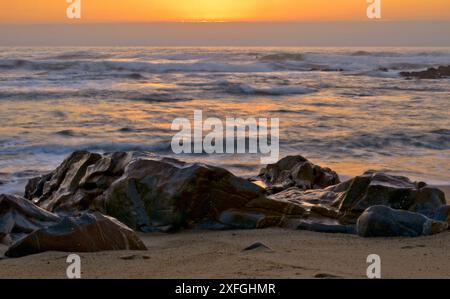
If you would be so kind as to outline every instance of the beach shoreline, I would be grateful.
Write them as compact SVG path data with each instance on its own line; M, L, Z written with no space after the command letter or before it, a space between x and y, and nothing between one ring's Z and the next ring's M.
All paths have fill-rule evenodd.
M127 278L154 279L159 278L184 279L275 278L283 279L328 277L351 278L366 278L367 256L371 254L378 254L382 259L382 278L450 278L450 253L443 249L450 240L450 231L438 235L415 238L386 238L364 239L353 235L327 234L271 228L260 230L246 230L214 232L210 231L195 232L187 231L175 234L139 234L148 248L148 251L121 251L90 253L80 253L81 259L82 278ZM66 278L67 259L68 253L54 252L48 252L17 259L0 259L0 278ZM261 242L272 250L242 251L254 242Z

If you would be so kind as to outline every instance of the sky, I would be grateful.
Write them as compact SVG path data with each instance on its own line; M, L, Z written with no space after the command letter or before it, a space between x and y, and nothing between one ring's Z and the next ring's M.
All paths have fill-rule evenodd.
M382 18L378 20L368 19L366 13L368 5L367 0L81 0L81 19L68 19L66 13L69 0L0 0L0 46L445 46L450 47L450 0L381 0Z
M277 21L287 22L298 21L302 22L311 21L323 22L328 21L353 21L366 19L367 0L81 0L82 8L82 18L77 22L156 22L215 21L264 22ZM66 23L71 21L66 18L66 9L69 4L64 0L0 0L0 23L13 23L18 24L29 23ZM383 19L392 21L409 20L450 20L450 0L381 0L382 5Z

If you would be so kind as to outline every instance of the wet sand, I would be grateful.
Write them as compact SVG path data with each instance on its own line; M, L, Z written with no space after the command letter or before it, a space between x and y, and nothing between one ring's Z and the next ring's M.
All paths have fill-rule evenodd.
M317 233L313 232L278 229L267 229L263 230L212 232L186 232L168 235L162 234L140 234L149 250L145 252L129 252L125 251L90 253L81 253L83 278L313 278L317 276L336 276L346 278L365 278L367 265L365 260L369 254L379 254L382 260L382 277L387 278L450 278L450 252L447 247L450 242L450 231L438 235L415 238L388 238L366 239L351 235ZM65 278L67 253L48 252L17 259L1 258L0 263L0 278ZM254 242L261 242L272 250L242 251ZM450 200L450 188L446 186L446 199ZM0 246L2 256L7 247Z

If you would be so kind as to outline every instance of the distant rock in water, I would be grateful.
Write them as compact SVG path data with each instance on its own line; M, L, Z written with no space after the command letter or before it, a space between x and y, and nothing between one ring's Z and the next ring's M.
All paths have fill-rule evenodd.
M448 223L439 221L433 220L421 214L408 211L399 210L395 210L385 206L374 206L367 209L359 218L357 224L357 234L363 237L387 237L396 236L415 237L423 235L430 235L439 233L448 229Z
M437 221L447 218L450 211L447 207L444 193L423 183L411 182L409 178L371 171L340 184L338 174L330 169L314 165L302 156L287 157L263 169L258 177L268 185L265 189L222 168L201 164L191 164L170 158L165 158L144 152L119 152L104 154L85 152L75 152L50 174L30 180L26 188L25 196L44 209L54 213L73 214L81 212L99 212L115 218L135 230L146 232L167 232L182 229L206 229L210 230L253 229L272 227L281 227L335 233L355 233L358 218L369 208L380 205L394 209L412 212Z
M294 61L302 61L304 60L304 56L302 54L298 53L274 53L276 54L272 54L266 55L260 58L261 61L268 62L275 62Z
M305 158L301 156L288 156L277 162L277 163L268 165L260 171L259 176L269 188L269 193L276 193L291 187L297 187L304 190L315 189L320 189L340 183L339 177L337 173L328 168L323 168L310 162Z
M427 70L414 72L401 72L400 75L404 77L410 78L429 79L439 79L446 78L450 77L450 65L446 66L440 66L437 68L428 68Z
M10 247L6 253L7 257L21 257L26 255L49 251L76 252L92 252L108 250L146 250L145 246L136 234L132 230L113 218L97 213L89 214L87 213L71 217L57 215L41 209L28 200L17 196L7 195L0 195L0 242Z

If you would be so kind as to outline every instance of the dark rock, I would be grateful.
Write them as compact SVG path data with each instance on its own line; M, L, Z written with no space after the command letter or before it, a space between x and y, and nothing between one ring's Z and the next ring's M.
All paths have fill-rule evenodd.
M0 242L6 245L12 245L7 252L7 256L17 257L45 251L90 252L105 250L142 250L146 248L136 234L130 229L116 220L98 213L92 214L85 214L75 217L64 217L51 213L40 208L27 199L12 195L0 195Z
M423 214L430 218L434 217L446 202L444 193L439 189L430 187L423 183L417 184L404 177L375 172L369 172L357 177L343 183L323 189L304 191L298 188L291 188L277 194L269 196L270 199L294 203L307 209L311 216L335 219L338 219L341 224L355 224L357 219L367 208L377 205L382 205L397 209L406 210Z
M245 248L243 251L250 251L261 250L272 251L272 249L264 244L260 242L256 242Z
M338 199L339 207L339 211L343 218L354 219L360 216L367 208L377 205L382 205L390 207L394 209L407 210L418 213L424 214L425 216L432 217L440 207L446 203L445 195L441 190L420 184L420 189L418 184L411 182L407 177L396 176L375 172L368 172L363 175L355 178L350 181L348 190Z
M31 202L18 196L12 195L0 195L0 243L8 245L39 228L50 225L54 225L60 221L60 217L38 207Z
M269 188L269 192L273 194L291 187L297 187L304 190L313 189L320 189L340 183L337 173L328 168L323 168L310 162L302 156L288 156L274 164L268 165L260 171L260 175L259 176Z
M236 177L224 169L198 164L188 164L172 159L160 159L148 157L133 160L126 168L124 175L113 183L109 189L98 200L98 205L105 210L106 214L113 216L135 229L141 229L148 227L172 226L176 229L181 228L188 228L209 220L217 220L224 211L231 209L242 209L252 200L263 195L263 189L243 179Z
M49 251L74 252L91 252L113 250L146 250L145 246L135 233L130 229L116 220L98 213L92 214L84 214L79 217L64 217L58 224L38 229L13 244L8 250L5 255L9 257L19 257Z
M189 164L173 159L160 157L144 152L119 152L100 155L87 152L75 152L53 172L41 178L30 180L25 194L41 207L56 213L72 214L97 211L115 218L133 229L145 232L171 232L186 228L219 230L232 229L254 229L278 226L330 232L351 233L358 219L365 210L373 206L383 205L391 208L419 213L429 218L444 219L449 212L443 208L446 202L444 193L421 182L415 183L404 177L371 171L342 183L334 171L313 164L301 156L289 156L263 169L259 177L269 187L269 197L265 189L247 180L235 176L225 169L201 164Z
M443 206L437 210L433 218L434 220L441 221L445 221L450 223L450 205L446 205L444 206Z
M433 220L421 214L400 210L395 210L385 206L374 206L367 209L359 218L357 222L357 234L363 237L387 237L396 236L415 237L423 235L429 235L439 233L447 229L448 229L448 223Z
M424 71L412 72L401 72L400 75L404 77L410 78L429 79L440 79L450 77L450 65L446 66L440 66L437 68L428 68L428 69Z
M56 213L76 213L80 211L98 211L116 218L134 229L146 232L163 231L173 231L183 228L226 229L243 229L258 228L279 225L288 217L301 216L305 210L295 204L266 199L264 189L244 179L236 177L225 169L201 164L188 164L175 159L161 158L148 153L136 152L120 152L102 155L85 152L76 152L63 162L53 173L41 178L31 180L27 187L27 196L42 207Z

